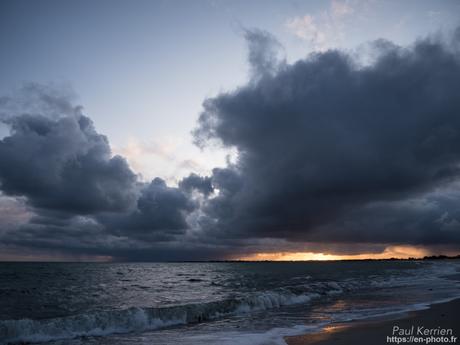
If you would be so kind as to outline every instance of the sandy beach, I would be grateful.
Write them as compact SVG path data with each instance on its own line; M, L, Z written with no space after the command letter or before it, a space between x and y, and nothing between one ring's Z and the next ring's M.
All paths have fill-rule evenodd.
M460 317L459 313L460 307L460 298L449 302L431 305L430 309L416 311L401 315L397 318L359 322L352 322L336 324L332 324L320 332L316 333L297 336L286 337L285 339L288 345L341 345L370 344L374 345L385 344L433 344L441 343L446 344L453 344L460 343Z

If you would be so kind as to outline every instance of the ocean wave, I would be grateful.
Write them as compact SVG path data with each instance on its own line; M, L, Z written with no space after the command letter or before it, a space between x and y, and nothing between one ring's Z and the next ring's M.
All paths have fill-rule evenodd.
M105 336L110 334L149 331L167 327L209 321L224 317L277 308L290 305L307 303L314 299L324 296L329 296L367 288L398 286L410 284L420 280L433 279L441 274L452 273L446 271L440 272L436 275L428 274L426 270L420 270L417 276L409 275L394 277L377 278L365 281L356 279L350 279L345 281L311 282L304 284L287 286L273 290L253 293L243 296L210 302L189 304L165 307L149 307L145 308L135 307L119 310L95 311L76 315L57 318L36 320L31 319L13 320L0 320L0 344L27 342L42 342L88 336ZM430 273L434 272L432 267Z
M343 291L339 284L331 282L308 285L290 286L271 291L260 292L241 297L203 303L190 304L168 307L132 308L120 310L98 311L65 317L39 320L26 319L18 320L6 320L0 321L0 334L1 344L25 342L41 342L85 336L103 336L118 333L126 333L153 330L166 327L214 320L223 317L282 307L288 305L308 303L312 299L325 295L335 294Z
M232 331L217 332L191 337L185 340L193 340L189 343L196 344L241 345L286 345L284 338L287 336L301 335L316 332L333 323L385 317L403 314L409 312L427 309L433 304L444 303L459 298L458 296L422 303L403 305L398 309L393 309L385 307L379 308L374 308L354 313L350 313L345 317L338 319L324 321L317 323L308 325L302 324L289 327L279 327L273 328L268 331L260 332L252 332L244 331L240 332Z

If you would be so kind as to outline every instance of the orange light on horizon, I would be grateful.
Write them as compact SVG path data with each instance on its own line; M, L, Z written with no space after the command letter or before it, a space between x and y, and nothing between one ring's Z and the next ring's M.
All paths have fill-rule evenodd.
M396 258L400 259L415 258L421 258L428 255L433 255L427 248L403 245L399 246L387 246L384 251L380 253L364 253L348 255L340 255L325 253L303 252L283 252L267 253L269 252L256 253L237 258L237 260L248 261L311 261L346 260L382 259Z

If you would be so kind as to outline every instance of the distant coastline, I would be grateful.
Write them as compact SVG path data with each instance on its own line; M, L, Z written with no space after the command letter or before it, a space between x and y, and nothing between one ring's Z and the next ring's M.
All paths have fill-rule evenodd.
M226 263L224 262L233 263L243 263L266 262L275 262L279 263L288 262L333 262L348 261L346 262L355 261L409 261L442 260L449 260L460 259L460 254L454 256L442 255L425 256L420 258L413 257L405 258L393 258L375 259L371 258L359 259L341 259L319 260L201 260L179 261L162 261L165 262L176 262L191 263L195 262L200 263Z

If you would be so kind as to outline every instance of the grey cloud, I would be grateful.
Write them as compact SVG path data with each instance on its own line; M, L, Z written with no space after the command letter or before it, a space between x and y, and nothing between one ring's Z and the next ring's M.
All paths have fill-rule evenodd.
M182 179L179 183L179 188L187 192L197 191L207 196L213 192L213 188L212 183L210 177L203 177L193 173L188 176Z
M438 245L458 245L460 241L460 210L458 206L460 201L460 188L458 182L446 184L442 187L415 197L396 201L388 201L369 203L363 207L357 208L339 217L329 224L312 229L310 239L323 242L329 238L333 238L338 241L347 242L353 241L390 243L397 241L401 244Z
M251 30L245 30L244 35L248 45L249 50L248 55L248 59L251 70L252 78L258 79L266 75L271 75L276 73L282 63L280 58L282 47L275 37L268 32L256 29Z
M375 63L362 68L348 54L338 51L314 54L291 65L284 65L273 75L254 80L232 92L224 93L205 101L198 127L194 132L197 142L203 144L210 140L219 140L225 147L235 147L239 154L238 162L230 169L237 178L238 190L209 200L206 210L216 232L228 237L266 237L285 238L295 241L313 239L329 241L337 236L343 241L384 241L391 243L415 241L429 243L454 241L460 243L458 231L442 237L433 228L429 234L420 235L427 227L414 220L421 214L397 209L388 203L422 195L459 177L460 145L460 63L458 52L450 47L458 45L457 37L448 44L431 39L419 40L412 47L403 48L388 44L378 49ZM388 202L380 218L370 217L361 237L354 237L352 229L339 226L338 222L347 215L362 214L375 202ZM403 224L396 221L391 228L388 224L392 217L413 220ZM403 236L400 230L409 228L413 236ZM250 59L258 69L259 59ZM320 236L314 231L321 228ZM329 231L330 226L338 231Z
M72 247L82 250L92 241L99 244L102 251L108 238L131 238L136 241L141 238L150 241L170 240L187 229L186 217L196 206L185 191L174 187L168 187L164 181L158 178L149 183L140 182L123 157L113 156L107 138L97 132L91 120L84 115L81 107L73 105L70 98L49 87L32 84L25 87L18 96L2 98L0 120L10 128L10 133L0 141L0 189L6 196L21 197L27 207L28 218L3 234L0 241L4 243L31 245L35 236L37 242L34 246L67 248Z
M11 134L0 141L0 183L4 194L26 196L31 204L35 207L82 214L104 211L120 211L129 207L136 200L136 176L129 168L124 158L117 156L111 157L111 151L106 137L97 133L91 120L84 116L77 107L72 115L53 119L41 114L22 114L3 121L11 127Z
M134 238L143 238L149 240L161 240L165 241L173 239L175 235L183 234L188 227L185 219L187 214L194 210L196 206L181 189L173 187L168 187L164 181L159 178L155 178L151 183L143 187L135 209L131 212L127 214L117 214L101 215L98 220L107 226L109 232Z

